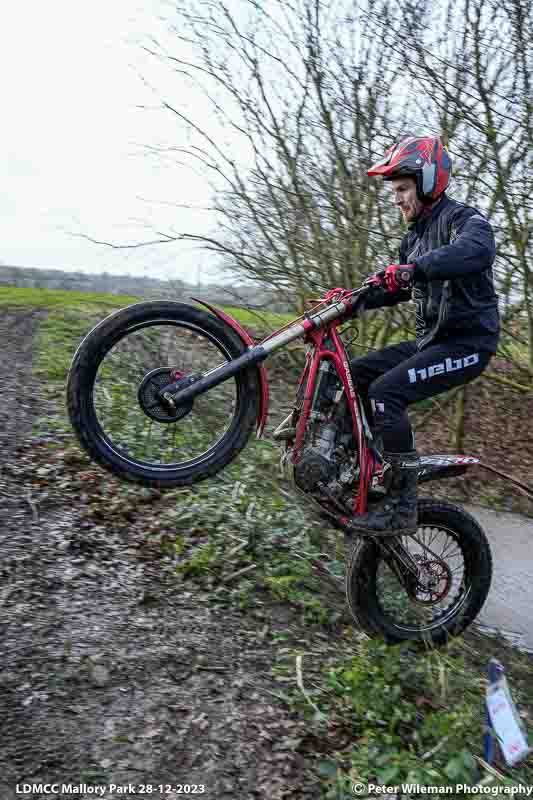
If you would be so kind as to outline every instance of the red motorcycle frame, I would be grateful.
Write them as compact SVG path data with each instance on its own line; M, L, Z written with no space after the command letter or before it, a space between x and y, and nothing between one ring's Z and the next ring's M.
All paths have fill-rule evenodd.
M306 382L303 408L298 420L291 458L292 464L296 464L300 458L315 392L318 371L322 362L327 359L332 362L344 389L352 422L354 439L357 443L360 469L358 486L354 487L353 514L361 514L367 510L368 491L376 460L370 444L372 437L351 376L346 349L337 328L355 316L367 291L371 291L376 279L369 279L368 284L357 290L330 289L323 298L310 301L318 303L306 313L256 343L240 323L224 312L201 300L191 298L207 308L235 331L247 346L247 352L228 364L222 365L187 388L177 392L172 384L161 393L169 403L183 401L200 394L244 368L256 364L259 374L261 396L257 422L257 436L262 437L267 417L269 393L266 370L261 362L274 351L302 335L311 348L307 353L305 365L298 384L298 393ZM447 455L421 456L420 482L460 475L469 467L480 463L474 456ZM348 525L349 517L336 515L338 523L343 527Z
M268 412L269 395L267 374L262 362L274 351L301 337L311 346L306 356L306 362L298 384L298 393L306 382L303 407L297 423L291 457L292 465L296 464L300 458L314 397L319 367L324 360L331 360L338 375L345 393L352 422L354 439L357 444L360 470L358 485L354 487L353 515L366 512L368 492L376 461L371 445L372 436L350 372L346 349L337 329L356 315L366 295L378 281L374 276L360 289L348 290L337 288L327 291L324 297L312 302L318 303L310 311L270 334L259 342L255 342L241 324L223 311L203 301L192 298L222 320L238 334L248 349L243 355L197 379L185 389L171 383L161 391L161 395L171 407L191 399L249 366L257 367L261 394L257 422L257 437L263 436ZM533 490L520 481L484 463L474 456L445 454L420 456L419 482L461 475L471 466L479 465L509 480L518 488L529 496L533 496ZM348 528L349 517L328 512L341 527Z
M343 321L338 319L327 324L319 330L309 330L304 340L313 344L313 348L306 356L306 363L298 385L298 391L306 380L303 408L297 424L295 441L292 453L293 464L299 460L314 399L317 376L321 363L325 360L331 360L339 377L346 396L353 427L353 432L359 455L360 472L359 485L355 492L353 509L354 513L362 513L366 512L368 489L375 463L374 456L368 446L364 430L363 420L351 374L346 350L337 329ZM332 347L324 346L327 341L331 342ZM326 295L326 303L330 298Z
M356 393L350 371L346 350L336 328L347 320L339 317L317 330L309 316L303 316L275 331L258 344L262 345L298 322L303 318L303 327L306 332L304 341L314 344L314 352L306 354L306 362L296 390L299 391L307 376L303 410L298 423L293 451L293 463L297 463L303 444L307 425L315 391L316 379L321 362L325 359L330 359L333 363L342 383L347 398L360 460L360 478L359 489L355 494L353 513L362 513L366 511L368 487L374 466L374 457L366 442L363 432L363 424ZM258 417L257 436L263 435L268 413L269 391L265 366L259 365L261 399ZM195 298L191 298L208 309L236 331L248 347L254 347L254 342L249 333L232 317L208 303ZM355 295L357 291L349 291L339 288L328 290L325 296L317 301L318 306L337 300L346 300ZM331 338L333 350L325 347L323 342Z

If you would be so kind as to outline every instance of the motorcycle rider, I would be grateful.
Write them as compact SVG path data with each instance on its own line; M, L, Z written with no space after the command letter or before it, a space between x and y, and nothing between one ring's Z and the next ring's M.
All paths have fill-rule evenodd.
M367 408L372 411L374 436L382 439L384 460L390 464L392 474L390 491L385 498L372 505L368 513L354 518L352 527L362 533L377 535L396 535L415 531L417 524L417 489L419 462L407 413L408 406L474 380L483 372L497 348L499 333L498 301L494 288L492 266L495 259L495 243L491 225L478 210L449 198L446 193L452 170L450 155L439 137L407 135L387 150L383 158L368 170L368 176L381 176L392 183L394 200L408 229L399 247L399 263L391 265L367 281L374 287L365 302L366 310L389 306L412 299L416 308L416 340L402 342L353 360L349 366Z

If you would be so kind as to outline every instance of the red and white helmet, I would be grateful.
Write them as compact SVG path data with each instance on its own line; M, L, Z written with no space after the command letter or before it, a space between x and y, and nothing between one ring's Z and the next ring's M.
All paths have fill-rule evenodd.
M386 181L397 177L408 176L415 178L418 197L423 203L431 203L438 199L446 189L450 180L452 169L452 163L447 149L439 137L417 137L409 135L388 149L383 158L368 170L368 176L381 175Z

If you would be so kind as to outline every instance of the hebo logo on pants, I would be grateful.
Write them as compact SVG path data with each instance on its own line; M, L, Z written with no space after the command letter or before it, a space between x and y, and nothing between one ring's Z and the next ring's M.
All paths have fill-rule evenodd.
M424 380L441 374L454 372L479 363L479 354L475 353L466 357L457 359L446 358L444 361L427 367L416 370L412 368L408 370L409 379L410 383L414 383L418 380Z

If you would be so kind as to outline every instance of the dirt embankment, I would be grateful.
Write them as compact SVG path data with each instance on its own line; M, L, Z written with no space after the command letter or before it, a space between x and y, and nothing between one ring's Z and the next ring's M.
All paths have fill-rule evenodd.
M463 445L461 452L479 457L481 461L515 477L529 486L533 486L533 438L531 431L533 416L533 392L525 393L483 376L467 388L465 407ZM533 516L533 502L520 492L509 482L481 468L476 468L468 471L463 478L443 482L439 488L440 493L467 503L485 505L503 511L510 511ZM441 411L431 414L426 423L417 430L417 446L423 453L458 452L454 443L454 427L455 401L443 404ZM517 380L506 361L494 358L488 369L498 377L512 382ZM434 490L435 484L428 487Z

